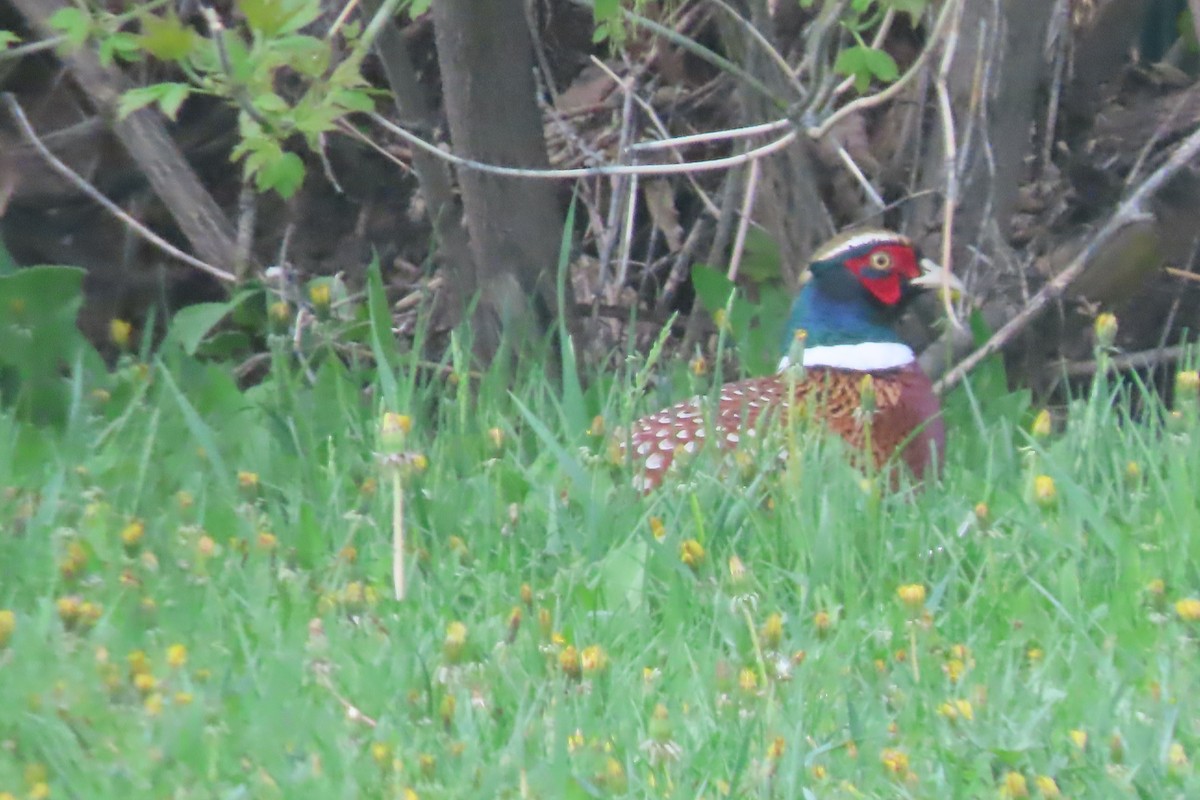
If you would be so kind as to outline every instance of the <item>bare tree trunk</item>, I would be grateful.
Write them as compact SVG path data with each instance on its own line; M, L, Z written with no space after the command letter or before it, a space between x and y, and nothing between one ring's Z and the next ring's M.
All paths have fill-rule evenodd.
M533 76L534 56L521 0L439 0L432 5L447 117L455 153L465 158L512 167L541 168L549 167ZM480 294L474 320L475 349L483 358L498 353L503 335L516 344L546 332L556 313L569 314L573 308L569 292L565 309L557 307L555 287L556 265L565 223L555 184L544 180L504 177L471 169L460 169L459 179L475 267L474 275L455 276L455 282Z
M1045 0L966 0L947 82L956 128L957 161L961 166L954 229L956 264L968 251L968 246L990 247L986 239L997 232L1002 238L1008 231L1031 148L1037 94L1048 67L1045 50L1047 30L1056 3ZM926 151L924 171L926 187L936 190L945 189L947 177L944 131L939 123ZM938 231L937 240L946 234L940 224L943 195L932 201L918 204L918 230Z
M412 163L425 199L427 211L437 240L436 256L440 269L448 276L461 276L448 282L451 287L448 298L438 298L438 316L445 314L447 326L452 327L460 323L477 288L474 279L476 269L463 217L462 206L454 192L453 177L446 161L418 147L412 154ZM405 37L393 21L382 27L378 40L377 49L401 120L408 128L417 130L428 139L434 139L439 122L438 112L418 78ZM380 0L365 0L364 7L372 16L379 10Z

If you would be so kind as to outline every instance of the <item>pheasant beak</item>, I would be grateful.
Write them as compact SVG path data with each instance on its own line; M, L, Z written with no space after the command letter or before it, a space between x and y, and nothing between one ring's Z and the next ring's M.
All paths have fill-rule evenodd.
M948 291L952 298L964 294L966 289L963 283L954 275L940 265L927 258L921 258L922 273L918 277L912 280L911 284L921 288Z

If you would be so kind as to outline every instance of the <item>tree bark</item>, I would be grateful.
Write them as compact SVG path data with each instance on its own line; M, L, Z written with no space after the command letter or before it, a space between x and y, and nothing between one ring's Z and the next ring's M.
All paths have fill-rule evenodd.
M521 0L438 0L432 7L446 113L455 154L470 159L504 166L546 169L549 165L533 76L534 54ZM472 275L453 276L467 298L478 291L478 304L473 318L476 353L485 358L496 355L504 338L517 346L547 331L556 314L570 315L573 304L568 288L565 307L557 306L555 277L564 221L555 183L544 180L500 176L468 168L459 170L459 180L475 268Z
M439 318L444 311L448 318L440 321L452 328L461 322L469 302L476 289L474 280L475 266L463 217L462 206L454 192L452 173L446 161L422 149L413 148L412 164L426 202L427 211L437 240L436 255L440 270L451 276L466 276L467 280L451 280L448 303L439 298L438 306ZM439 120L437 109L418 79L405 37L395 23L390 21L381 29L377 43L377 49L402 123L429 139L435 138ZM380 0L365 0L364 7L372 17L379 10Z
M961 264L970 247L989 247L987 240L993 233L1007 235L1018 197L1018 191L1032 145L1033 122L1038 89L1047 72L1045 45L1048 25L1056 3L1039 0L966 0L947 83L954 114L960 171L958 201L954 222L955 264ZM936 191L946 187L944 132L938 122L926 152L924 172L926 186ZM937 230L937 240L950 232L940 230L942 195L933 201L918 204L918 231Z

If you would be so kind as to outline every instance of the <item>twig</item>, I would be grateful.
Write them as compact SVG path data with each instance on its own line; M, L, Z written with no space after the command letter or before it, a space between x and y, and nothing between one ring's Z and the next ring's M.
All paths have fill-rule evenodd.
M710 0L711 3L722 10L737 23L776 65L781 73L789 82L799 98L807 96L809 91L793 72L782 55L762 33L752 21L745 18L736 10L723 0ZM890 8L887 13L889 17L894 13Z
M774 92L760 80L732 61L718 54L689 37L632 11L622 8L621 12L624 18L637 27L643 28L666 39L672 43L723 71L736 77L757 92L774 102L778 103ZM573 4L594 9L594 0L570 0ZM781 111L785 105L780 104Z
M899 94L921 71L935 49L938 40L942 38L945 27L952 16L951 12L961 4L962 0L946 0L939 15L929 41L907 71L892 84L878 93L857 99L840 108L818 125L808 128L807 133L814 140L822 138L836 125L847 117L885 103Z
M1102 364L1107 368L1119 371L1142 369L1180 360L1192 347L1185 344L1111 356L1100 361L1092 360L1076 362L1060 362L1049 369L1056 371L1060 370L1070 377L1088 376L1095 374Z
M961 330L963 326L954 311L949 286L949 280L952 273L953 241L953 224L958 202L957 133L948 87L948 76L957 44L958 26L962 14L957 12L954 16L955 21L947 32L945 45L935 84L935 89L943 131L944 167L946 174L946 190L943 207L941 254L943 278L940 294L946 317L954 327ZM961 3L956 6L961 13L962 7Z
M736 231L727 276L731 282L737 279L746 239L751 222L752 212L757 192L757 185L760 173L760 165L759 161L752 161L749 166L747 178L742 200L739 222Z
M1200 282L1200 274L1172 267L1164 267L1164 272L1173 277L1195 282Z
M235 78L235 74L225 40L226 28L216 11L208 6L202 6L201 11L211 35L211 39L215 46L222 72L229 86L230 93L241 109L262 128L267 131L274 130L275 126L254 106L247 87Z
M349 0L345 5L331 26L326 36L328 39L332 39L340 30L345 23L352 11L357 7L359 0Z
M617 176L612 182L606 224L597 234L602 238L598 249L599 273L601 292L597 293L597 300L608 287L610 266L620 231L620 220L622 204L626 199L626 182L623 176ZM623 79L601 64L608 77L615 81L623 96L621 119L616 152L618 160L624 159L631 135L633 123L633 113L634 85L637 79L635 74L629 74ZM629 201L632 206L636 198L630 192ZM599 60L593 56L593 62L599 64Z
M958 384L967 373L987 357L998 351L1027 327L1047 305L1060 297L1079 276L1099 250L1127 224L1154 219L1141 206L1200 152L1200 129L1186 138L1162 165L1152 173L1116 211L1066 268L1049 281L1020 312L999 329L987 342L964 359L935 384L935 392L943 393Z
M143 224L130 216L82 177L54 155L42 142L33 128L20 105L11 93L3 93L3 100L9 112L19 125L25 136L51 168L94 200L136 233L166 253L183 262L226 282L235 282L236 278L232 273L202 261L180 250L156 234Z
M378 113L371 112L366 115L377 124L418 148L460 167L503 176L555 180L618 175L670 175L726 169L768 156L789 146L797 137L797 132L792 130L772 142L736 155L688 163L671 163L628 165L604 165L593 167L542 170L500 166L462 157L444 150L392 122ZM391 155L392 160L402 163L395 157Z
M877 209L884 209L887 205L873 185L862 171L844 146L839 144L836 148L836 153L843 164L859 184L865 193Z
M629 146L628 150L637 151L664 149L678 149L692 144L705 143L750 137L762 134L772 133L791 127L793 123L790 119L782 118L775 121L742 127L687 135L671 138L634 143Z

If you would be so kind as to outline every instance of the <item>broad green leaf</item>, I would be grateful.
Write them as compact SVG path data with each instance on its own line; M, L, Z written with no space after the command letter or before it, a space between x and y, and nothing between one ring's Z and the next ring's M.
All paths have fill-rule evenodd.
M331 57L331 47L329 42L309 36L295 35L278 38L269 45L277 53L285 57L288 66L303 75L310 77L318 77L327 70Z
M191 88L188 84L180 83L163 84L165 88L158 101L159 107L163 114L170 119L175 120L180 108L191 92Z
M178 311L171 320L166 340L178 344L189 355L193 355L202 341L230 311L233 305L230 301L221 303L201 303L188 306Z
M83 269L63 266L38 266L22 269L0 278L0 372L5 378L0 384L5 402L14 404L18 414L42 422L64 422L71 403L71 385L64 376L79 363L90 371L100 369L98 356L75 326L75 319L82 302Z
M693 267L692 274L693 285L697 295L706 309L713 314L725 308L729 298L735 287L725 274L706 265L698 264Z
M331 96L331 102L350 111L369 113L375 110L375 103L369 92L365 90L348 89L334 91Z
M874 76L882 81L890 83L898 77L899 73L897 65L891 55L880 49L867 49L864 55L866 66Z
M195 31L190 27L183 24L173 12L161 17L153 14L147 15L141 19L143 34L137 39L143 49L159 59L172 61L181 59L189 54L195 45L197 37Z
M277 158L264 162L256 175L256 184L260 190L274 189L281 197L286 199L291 197L302 184L305 176L305 167L301 158L296 154L289 152L284 152Z
M83 44L88 38L92 22L91 17L78 8L69 6L60 9L53 14L46 23L53 29L59 31L70 45L77 47Z
M98 52L101 63L108 66L119 60L129 63L140 61L143 57L144 53L135 34L122 32L117 32L100 38Z

